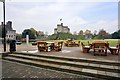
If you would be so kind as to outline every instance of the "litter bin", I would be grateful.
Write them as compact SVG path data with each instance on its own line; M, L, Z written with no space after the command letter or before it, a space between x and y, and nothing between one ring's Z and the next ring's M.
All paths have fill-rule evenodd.
M16 51L16 40L11 40L10 43L10 52L12 52Z

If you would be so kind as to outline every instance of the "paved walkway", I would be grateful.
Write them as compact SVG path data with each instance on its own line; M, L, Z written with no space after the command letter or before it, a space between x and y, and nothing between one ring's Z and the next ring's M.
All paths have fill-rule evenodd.
M97 78L87 77L89 76L78 75L67 73L53 70L41 68L27 65L22 64L14 62L6 61L3 60L2 63L2 77L5 78L69 78L66 80L70 80L68 79L72 80L77 79L75 80L84 79L88 79L89 78L93 80L93 79L97 79L98 80Z

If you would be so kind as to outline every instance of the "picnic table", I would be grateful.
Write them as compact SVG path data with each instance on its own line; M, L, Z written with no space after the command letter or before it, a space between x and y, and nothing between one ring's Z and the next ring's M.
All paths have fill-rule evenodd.
M40 41L39 43L38 41L38 50L41 51L47 51L45 52L54 51L61 51L62 50L62 46L63 42L59 42L56 44L53 42L44 41Z
M116 44L118 45L116 47L112 47L110 46L109 45L108 41L94 41L93 43L89 43L88 41L88 43L90 47L90 49L93 49L94 50L94 54L99 53L97 54L102 54L102 53L106 55L107 55L107 48L111 53L112 54L118 54L120 50L120 44Z
M67 40L65 44L65 46L70 47L79 47L80 43L80 41L78 41L78 43L74 41L68 40Z
M96 41L92 43L91 48L93 48L94 54L94 55L98 54L102 54L107 55L107 49L108 47L106 42L100 41Z
M42 41L38 41L40 42L37 42L39 52L40 51L47 51L45 52L52 51L54 48L54 42Z

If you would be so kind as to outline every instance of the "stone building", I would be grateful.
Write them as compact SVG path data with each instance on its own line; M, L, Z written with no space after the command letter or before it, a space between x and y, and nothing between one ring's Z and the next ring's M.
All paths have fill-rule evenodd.
M16 40L16 30L13 30L12 26L12 22L10 21L8 21L5 26L6 30L6 40ZM2 24L0 26L1 30L3 26L3 21Z
M59 24L57 24L57 28L54 29L54 34L57 34L58 32L69 33L70 33L70 28L69 30L68 26L63 26L63 23Z

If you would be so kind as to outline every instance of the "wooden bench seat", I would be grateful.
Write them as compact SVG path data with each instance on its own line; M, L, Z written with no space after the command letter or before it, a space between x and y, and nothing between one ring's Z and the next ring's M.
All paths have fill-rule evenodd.
M83 53L89 53L90 47L91 46L84 46L86 45L82 42L81 42Z

